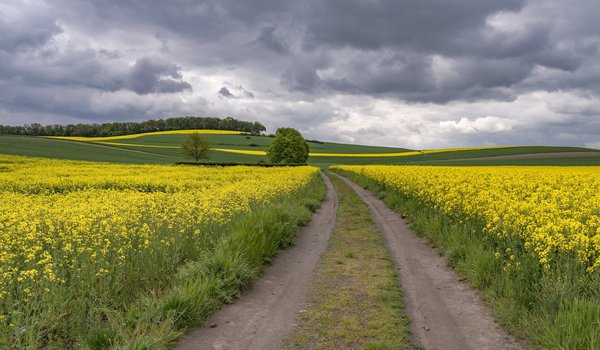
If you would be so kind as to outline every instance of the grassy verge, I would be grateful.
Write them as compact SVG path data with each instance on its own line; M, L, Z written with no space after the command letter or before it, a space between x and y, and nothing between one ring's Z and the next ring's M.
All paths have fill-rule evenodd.
M403 310L402 296L395 270L381 236L371 220L371 216L367 206L353 190L337 178L332 178L339 200L336 225L330 244L317 269L315 281L311 289L312 304L302 315L302 322L288 341L289 347L296 349L401 349L410 348L408 320Z
M13 299L17 303L13 312L6 300L0 300L0 349L168 349L185 330L202 323L206 316L224 304L230 302L260 274L263 266L283 247L289 244L298 227L307 223L325 195L325 184L316 174L306 185L296 191L277 197L267 204L252 204L252 211L238 215L228 224L213 223L202 227L202 237L195 234L185 235L179 231L180 226L165 227L156 234L157 239L177 238L172 245L152 245L152 241L129 260L127 264L104 279L98 278L93 265L86 260L77 261L75 268L66 271L74 276L66 283L39 296L35 294L29 299ZM154 217L142 216L141 221L151 224ZM35 281L43 287L47 285L42 279ZM103 248L112 243L106 239Z
M499 242L496 238L483 234L483 224L475 221L458 222L416 198L407 196L380 183L351 173L343 174L364 187L379 193L389 207L407 216L414 230L420 235L424 237L444 255L449 265L454 268L475 287L481 290L485 299L492 308L500 323L514 334L529 341L533 348L548 349L600 349L600 274L587 274L581 266L575 266L571 260L559 262L555 268L545 271L534 257L526 255L513 262L510 268L496 257L499 247L513 246L518 247L518 242Z
M92 349L169 349L179 336L192 327L202 324L206 317L224 304L233 301L261 272L264 264L270 261L277 251L289 244L298 227L309 222L312 212L317 209L325 194L325 187L321 179L315 179L307 188L291 198L282 199L257 210L236 220L214 245L201 259L182 266L174 277L170 288L159 295L146 295L121 314L107 313L107 319L103 326L92 332L87 338L87 346Z

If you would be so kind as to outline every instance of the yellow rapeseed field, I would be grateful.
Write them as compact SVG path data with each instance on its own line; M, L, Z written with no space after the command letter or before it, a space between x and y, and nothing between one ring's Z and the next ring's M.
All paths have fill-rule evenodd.
M151 285L153 276L164 273L163 264L177 265L189 258L188 252L206 243L205 231L212 230L257 206L294 193L303 188L315 178L319 170L313 167L277 168L237 167L214 168L185 166L127 165L56 160L0 155L0 330L26 326L32 315L45 312L41 304L60 293L67 294L71 287L89 294L91 302L103 291L110 290L115 294L126 294L131 285Z
M503 240L516 240L525 252L533 254L544 267L548 268L558 259L575 259L591 272L600 269L600 167L442 167L420 166L336 166L335 168L365 176L410 196L422 200L461 221L480 220L484 222L486 232ZM496 253L507 257L508 265L515 258L511 250Z

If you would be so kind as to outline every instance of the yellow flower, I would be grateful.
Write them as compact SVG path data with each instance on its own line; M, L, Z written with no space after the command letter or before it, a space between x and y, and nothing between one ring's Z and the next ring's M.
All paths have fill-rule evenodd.
M600 268L600 167L443 167L421 166L336 166L335 168L365 176L411 197L417 198L462 223L473 219L484 223L485 233L499 238L521 242L526 252L534 254L542 266L549 269L558 255L573 256L591 272ZM508 248L505 252L511 260L517 259L512 249Z
M241 166L224 168L153 165L133 165L55 160L4 155L0 155L0 260L0 314L7 308L13 308L12 301L53 292L77 279L90 278L89 285L115 280L108 278L97 281L96 277L117 276L127 268L143 275L143 263L161 255L172 256L174 265L191 243L200 246L206 240L205 234L254 209L280 198L288 197L305 188L320 173L316 167L290 167L262 168Z

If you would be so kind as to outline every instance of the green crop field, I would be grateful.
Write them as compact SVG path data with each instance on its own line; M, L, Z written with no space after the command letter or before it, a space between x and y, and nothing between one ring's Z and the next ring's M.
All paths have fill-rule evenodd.
M145 152L140 150L129 150L78 142L74 142L57 140L34 137L14 136L8 136L2 135L0 138L0 153L5 154L20 155L61 159L94 161L124 163L149 163L164 164L173 163L175 159L167 156Z
M463 159L454 161L443 160L419 162L422 165L435 165L458 166L541 166L596 166L600 165L600 156L591 156L589 157L572 157L525 159L475 159L471 160L467 159Z
M600 165L600 153L595 149L572 147L529 146L429 151L418 151L402 148L358 145L324 142L309 142L311 155L309 164L325 167L334 164L416 164L441 165ZM167 164L186 160L182 156L179 146L187 134L146 134L138 137L106 140L68 140L38 137L12 136L0 136L0 153L63 159L98 161L124 163L144 163ZM257 163L266 161L264 154L272 138L266 136L240 135L206 134L212 146L209 162ZM575 156L566 152L578 152L579 156ZM237 151L257 154L234 153ZM523 159L522 154L531 157Z
M178 154L179 150L177 148L188 135L182 134L175 134L169 135L159 134L157 135L146 135L128 139L101 141L102 142L117 144L116 146L132 148L134 147L149 146L146 150L153 148L155 152L163 147L177 147L161 149L168 154ZM266 136L234 135L205 134L204 136L208 138L213 148L220 148L240 150L256 150L265 151L272 139ZM309 142L311 152L326 153L355 153L359 154L372 153L393 153L410 151L409 149L377 146L370 146L347 144L324 142L323 143Z

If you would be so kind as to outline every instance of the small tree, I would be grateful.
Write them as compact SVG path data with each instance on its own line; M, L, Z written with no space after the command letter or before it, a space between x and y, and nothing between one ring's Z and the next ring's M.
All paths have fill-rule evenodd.
M309 145L298 131L292 128L279 128L276 132L275 137L268 147L267 155L271 163L306 163L309 156Z
M209 159L210 144L209 140L204 136L196 132L189 135L183 142L181 146L181 150L185 158L189 158L194 159L196 163L201 159Z

